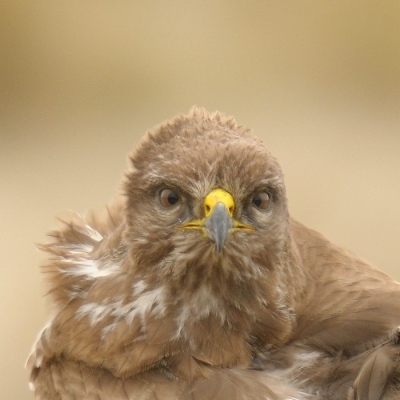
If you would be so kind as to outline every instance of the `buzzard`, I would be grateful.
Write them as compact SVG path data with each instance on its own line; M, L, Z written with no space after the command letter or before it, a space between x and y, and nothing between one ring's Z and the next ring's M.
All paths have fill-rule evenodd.
M400 285L384 273L293 219L289 215L282 172L277 161L257 138L231 118L195 107L188 115L180 115L148 132L130 156L130 168L123 179L123 194L102 212L80 216L75 214L63 219L63 226L51 233L52 243L40 246L51 255L43 268L48 286L48 295L54 305L52 316L37 339L27 363L31 386L38 400L70 399L127 400L245 400L392 400L400 398Z

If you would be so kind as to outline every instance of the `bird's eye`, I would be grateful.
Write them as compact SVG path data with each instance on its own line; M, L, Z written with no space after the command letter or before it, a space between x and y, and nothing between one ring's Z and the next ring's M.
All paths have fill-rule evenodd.
M166 188L160 191L160 201L163 207L169 207L173 206L179 202L180 198L178 194L174 191L172 189Z
M262 192L258 193L253 197L252 202L256 207L262 210L264 210L268 208L270 200L270 197L268 193L266 192Z

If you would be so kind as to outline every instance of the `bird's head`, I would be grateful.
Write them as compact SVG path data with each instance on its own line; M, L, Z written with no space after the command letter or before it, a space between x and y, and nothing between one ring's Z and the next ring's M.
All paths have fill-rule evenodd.
M243 263L257 263L257 259L263 258L262 265L268 265L268 261L284 249L288 226L288 215L283 177L278 163L261 142L250 135L249 131L217 113L209 115L205 110L194 108L188 116L180 116L157 127L147 134L131 156L132 168L128 173L125 188L127 199L126 217L128 229L125 237L131 248L131 254L138 264L147 268L154 266L168 268L173 264L176 270L176 260L181 260L181 270L194 263L207 265L218 264L225 265L224 260L233 259L244 274Z

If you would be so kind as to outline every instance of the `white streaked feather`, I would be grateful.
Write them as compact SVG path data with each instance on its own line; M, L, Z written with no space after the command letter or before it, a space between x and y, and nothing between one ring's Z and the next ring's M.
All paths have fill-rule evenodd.
M89 225L87 224L83 227L85 228L75 227L75 229L88 236L92 239L97 242L101 241L104 237L103 236L100 232L94 229Z
M63 271L66 275L81 276L86 276L93 279L101 277L109 276L118 273L120 270L120 263L107 263L103 265L99 261L91 259L82 258L74 261L74 266L68 268Z
M286 368L276 369L273 371L269 371L270 374L280 380L282 379L288 382L292 382L303 387L307 387L309 379L300 376L303 370L317 364L320 359L324 358L324 354L319 351L309 351L306 349L299 349L299 351L294 354L292 362L290 366ZM308 399L307 398L305 393L302 395L306 396L299 399L295 398L294 400Z
M134 283L132 289L133 287L133 293L132 293L134 297L140 295L147 287L144 280L142 279L140 279L140 280Z
M43 328L39 333L33 346L32 347L31 352L26 363L26 367L32 368L33 366L39 368L43 361L43 354L44 348L43 350L42 340L49 340L51 331L51 328L53 320L52 319L47 322Z
M213 314L220 318L222 324L226 319L226 313L224 308L219 299L213 294L209 285L202 285L200 289L195 293L191 297L182 308L179 316L177 319L178 329L177 327L176 338L180 337L184 331L184 327L189 321L192 323L202 319L212 314Z
M101 334L101 338L102 340L106 337L108 333L114 330L117 326L117 322L113 322L115 323L112 323L103 328L102 327Z
M63 247L67 249L72 255L84 253L90 253L93 249L93 245L85 243L63 243L62 246Z
M163 286L159 287L145 292L141 292L138 298L134 300L131 304L131 310L127 313L125 317L128 323L131 323L138 314L143 321L145 314L151 312L151 317L158 318L162 317L165 313L166 306L165 299L165 290Z
M136 317L140 318L143 324L146 315L148 314L155 318L161 318L165 313L166 308L165 299L165 290L162 286L153 290L145 291L145 287L139 280L136 290L139 294L139 296L129 303L123 304L122 300L115 301L110 303L98 302L93 302L85 304L78 308L76 314L76 318L81 318L85 316L89 318L91 326L97 325L100 321L108 315L111 315L115 320L102 330L103 336L112 330L115 323L123 319L130 325Z
M113 308L113 304L105 304L101 302L93 302L87 303L82 305L76 312L76 318L80 318L84 316L88 316L91 326L93 326L100 322L106 315L112 312Z

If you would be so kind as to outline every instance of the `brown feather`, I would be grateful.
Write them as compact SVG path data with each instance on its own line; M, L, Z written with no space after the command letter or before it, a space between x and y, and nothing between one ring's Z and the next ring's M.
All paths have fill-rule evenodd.
M43 267L49 297L55 306L52 317L36 342L27 364L36 396L40 399L184 400L188 399L351 400L392 400L400 396L400 351L394 331L400 324L400 285L388 276L359 258L329 242L325 237L289 217L282 172L276 160L248 130L218 113L211 114L195 107L189 115L181 115L149 132L130 156L131 166L124 179L124 195L103 210L82 216L71 214L61 217L62 227L50 233L53 242L39 247L51 256ZM196 230L182 229L182 224L205 218L204 199L215 188L225 189L234 199L233 219L252 228L231 233L219 252L213 240ZM171 207L164 207L158 197L164 188L175 191L179 201ZM268 193L268 209L259 209L252 200L260 191Z

